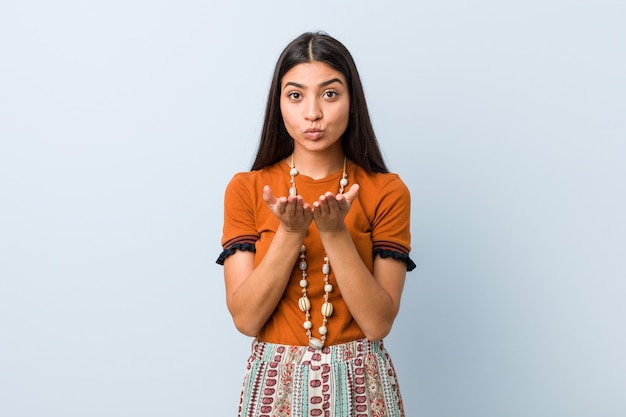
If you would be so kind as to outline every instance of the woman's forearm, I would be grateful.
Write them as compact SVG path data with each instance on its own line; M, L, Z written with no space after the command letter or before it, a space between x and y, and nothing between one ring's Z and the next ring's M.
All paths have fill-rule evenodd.
M320 235L342 296L349 310L366 337L371 340L380 340L388 334L399 309L399 291L395 284L386 289L368 269L363 262L348 231L345 229L341 231L327 232L321 232Z
M279 227L264 257L255 269L254 264L254 257L250 257L244 266L239 264L230 269L225 261L227 286L234 287L228 292L227 299L228 308L239 331L249 336L255 336L266 322L278 304L288 283L294 266L300 252L300 247L307 232L290 232Z

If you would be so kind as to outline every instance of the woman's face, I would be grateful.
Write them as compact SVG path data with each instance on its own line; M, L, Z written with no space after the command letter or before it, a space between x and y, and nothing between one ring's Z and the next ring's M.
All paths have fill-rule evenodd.
M280 108L285 126L289 134L294 140L294 151L306 150L315 152L334 151L342 148L340 140L348 125L350 109L350 96L348 86L345 78L341 73L325 63L314 61L314 62L298 64L288 71L282 78L281 89Z

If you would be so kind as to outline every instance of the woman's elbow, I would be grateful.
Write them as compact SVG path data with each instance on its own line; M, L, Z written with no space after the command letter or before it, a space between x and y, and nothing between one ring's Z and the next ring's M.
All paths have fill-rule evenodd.
M252 319L241 314L236 314L231 311L231 316L236 329L244 335L251 337L256 337L260 330L262 326L258 323Z
M371 328L362 329L365 336L368 340L372 341L376 341L381 340L385 337L390 333L392 327L392 323L381 323L374 326L369 327Z
M258 334L258 329L253 326L251 326L247 321L237 320L234 316L233 318L233 322L235 326L236 329L245 336L254 337Z

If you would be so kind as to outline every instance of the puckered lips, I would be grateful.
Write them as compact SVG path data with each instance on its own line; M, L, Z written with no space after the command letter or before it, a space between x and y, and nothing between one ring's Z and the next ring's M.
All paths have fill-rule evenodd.
M304 134L307 139L312 140L316 140L320 139L323 135L324 131L318 128L310 128L306 130L305 130Z

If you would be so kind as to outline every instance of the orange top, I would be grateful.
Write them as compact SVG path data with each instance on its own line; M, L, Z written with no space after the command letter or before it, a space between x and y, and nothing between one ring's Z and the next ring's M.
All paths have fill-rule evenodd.
M348 162L346 169L349 183L346 189L357 182L360 186L358 198L354 201L345 221L357 249L367 268L372 271L375 256L391 256L407 263L407 269L411 270L415 266L408 256L410 249L410 197L409 190L397 174L387 173L369 174L358 165ZM269 184L275 196L288 196L290 184L289 165L282 161L257 171L237 173L226 187L222 244L224 249L217 262L221 264L226 257L238 250L255 251L255 267L266 252L279 225L279 221L266 205L263 199L263 187ZM299 284L301 273L296 258L290 281L277 307L257 336L258 340L287 345L309 345L303 324L306 317L297 305L302 293ZM313 337L319 337L317 329L322 323L321 306L324 300L322 264L325 254L315 223L311 223L305 239L308 280L307 294L311 302L311 317ZM328 319L326 345L343 343L365 337L363 333L352 317L341 297L341 291L334 278L331 265L330 283L334 286L328 300L333 304L334 312ZM337 193L343 169L323 179L315 180L300 173L296 178L297 191L307 202L311 203L328 191Z

